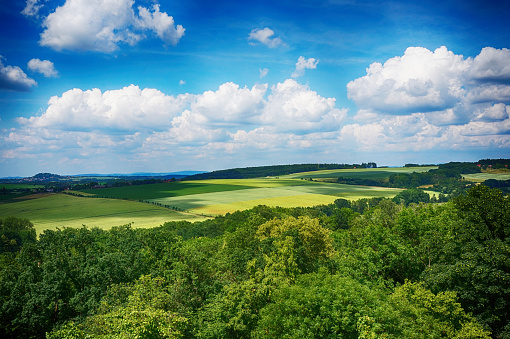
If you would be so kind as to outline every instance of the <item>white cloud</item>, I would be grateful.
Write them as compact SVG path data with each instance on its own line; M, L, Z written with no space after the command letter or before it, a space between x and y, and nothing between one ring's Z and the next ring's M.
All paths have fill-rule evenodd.
M172 17L163 12L159 12L159 5L154 5L151 11L142 7L138 8L140 16L136 17L133 8L134 0L66 0L65 4L59 7L45 18L43 25L45 29L41 36L40 42L41 46L47 46L59 51L64 49L75 50L87 50L103 52L112 52L118 49L120 44L134 45L144 38L143 31L147 29L153 30L166 44L175 45L184 34L184 28L180 25L175 26Z
M259 115L264 102L263 98L267 90L267 84L254 85L251 89L245 87L240 89L239 85L230 82L221 85L216 92L206 91L201 95L197 96L195 101L191 103L191 110L193 114L200 114L207 118L208 122L215 124L227 125L252 123L255 117Z
M187 103L186 95L175 97L166 95L155 89L141 89L137 86L132 85L121 89L102 92L98 89L87 90L75 89L63 93L61 97L54 96L49 101L49 106L42 115L29 118L19 118L18 120L21 124L31 128L42 128L81 131L86 130L106 130L110 129L130 131L142 129L163 129L171 125L171 121L183 108Z
M432 52L424 48L410 46L402 56L389 59L383 64L373 62L367 70L367 75L352 81L347 85L348 95L360 108L355 120L379 124L384 127L383 132L391 142L392 147L406 149L416 149L426 147L443 147L447 149L467 147L504 145L507 138L507 124L510 109L506 104L510 101L510 51L506 49L485 48L474 58L465 58L442 47ZM433 138L413 130L417 122L400 120L401 128L397 125L398 121L391 116L400 115L404 117L420 116L420 128L438 134ZM398 139L403 135L395 132L401 129L411 131L413 137ZM392 124L393 130L388 129L388 124ZM488 138L489 133L494 136Z
M42 60L35 58L37 59L31 59L28 63L28 68L33 71L43 74L46 77L54 77L58 76L58 73L55 68L53 62L52 62L48 60Z
M180 87L181 86L186 84L186 81L181 79L179 82Z
M248 40L255 41L256 41L265 45L269 47L270 48L275 48L279 46L283 46L285 45L283 41L278 37L270 38L274 35L274 31L267 27L263 29L253 29L249 35Z
M95 153L116 160L127 152L146 160L174 154L180 158L209 157L230 154L236 150L244 149L250 152L258 150L269 151L300 148L317 150L318 145L336 140L347 110L335 108L335 99L322 97L308 87L289 79L272 87L268 94L268 84L256 84L250 88L227 82L214 91L206 91L200 94L184 94L174 97L153 89L142 89L133 85L121 89L102 92L98 89L85 90L73 89L51 98L45 111L29 118L18 118L19 128L1 132L0 137L5 149L4 160L15 155L19 158L45 154L46 158L62 158L64 163L74 162L79 163L79 159L87 159Z
M185 30L182 25L175 26L173 17L164 12L160 12L160 5L154 4L152 13L147 9L142 7L138 7L140 17L137 21L139 27L153 30L158 36L162 40L166 43L175 46L184 34Z
M417 156L422 152L475 150L480 153L486 149L500 155L510 148L510 87L503 79L505 67L499 57L504 51L486 49L499 63L495 65L456 55L442 47L433 52L419 48L411 48L401 57L393 58L382 64L372 64L366 76L352 81L349 86L349 95L360 107L355 116L349 119L346 109L336 107L336 99L324 97L292 78L274 85L256 84L250 87L227 82L212 90L196 94L168 95L156 89L141 89L134 85L111 91L73 89L51 98L45 112L28 118L18 118L19 128L0 131L2 162L13 162L22 159L51 159L51 163L79 164L81 160L98 158L102 161L115 161L126 165L155 163L169 159L165 164L183 163L196 168L198 163L219 168L243 163L256 165L269 154L280 162L315 161L322 159L328 161L357 162L360 156L369 154L369 160L396 163L387 157L388 153ZM389 101L377 91L399 97ZM316 60L303 59L302 64L317 65Z
M295 70L292 74L292 78L296 78L301 76L305 74L305 69L316 69L317 65L319 61L313 58L306 59L302 56L300 56L295 66Z
M469 69L469 63L464 60L462 56L456 55L444 47L439 48L432 52L427 49L419 47L409 47L402 57L395 57L388 60L383 64L373 62L367 70L367 75L347 83L348 96L362 109L393 114L408 114L414 112L424 112L441 110L453 107L465 94L461 80L464 72Z
M280 131L294 131L300 133L339 130L341 123L346 116L347 110L335 108L335 98L325 98L320 96L315 92L310 90L308 86L302 85L291 79L287 80L272 87L271 91L264 109L262 116L260 117L263 124L273 126Z
M3 57L0 55L0 89L18 91L29 91L32 87L37 85L37 82L33 79L29 78L20 67L16 66L9 66L11 65L4 66L2 61Z
M506 48L501 49L497 49L490 47L482 48L482 51L473 60L469 76L475 80L484 82L488 81L505 82L510 81L510 50Z
M260 77L260 78L264 78L268 73L269 71L270 70L266 68L262 69L263 68L259 69Z
M26 5L22 12L20 13L28 17L38 17L39 10L45 5L41 3L41 0L26 0Z
M502 103L498 103L491 106L485 107L474 112L476 115L475 120L482 121L491 122L502 121L508 119L510 114L510 107Z

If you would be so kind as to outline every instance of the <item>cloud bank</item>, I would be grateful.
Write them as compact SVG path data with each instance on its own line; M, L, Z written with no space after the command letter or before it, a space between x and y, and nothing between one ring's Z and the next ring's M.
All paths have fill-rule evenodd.
M151 31L167 45L176 45L184 34L185 30L182 25L175 25L173 17L164 12L160 12L160 6L156 4L149 9L141 6L138 7L138 16L133 8L135 0L67 0L64 4L56 9L44 18L42 25L44 29L40 36L40 45L49 47L58 51L64 50L93 51L108 53L118 50L120 44L135 45L146 37L144 32ZM23 14L30 16L36 16L41 5L36 1L28 0Z
M250 87L227 82L212 90L196 94L187 93L173 96L151 88L142 89L134 85L111 91L73 89L51 98L44 112L28 118L17 118L20 127L1 131L0 140L2 147L1 162L8 163L14 159L43 159L48 162L64 162L69 166L100 165L102 161L118 163L128 169L138 164L141 169L150 164L183 168L199 168L198 164L222 167L260 164L261 159L272 159L273 163L329 161L347 162L362 158L391 165L392 160L384 157L388 154L414 154L441 150L482 151L487 155L496 149L498 154L508 153L510 146L510 70L507 49L484 48L475 58L465 58L442 47L432 51L418 47L410 47L402 55L389 59L384 64L374 63L367 68L367 74L347 83L348 96L360 108L349 116L347 108L337 107L336 99L321 96L309 86L290 79L274 84L256 84ZM317 66L317 61L303 58L301 65Z

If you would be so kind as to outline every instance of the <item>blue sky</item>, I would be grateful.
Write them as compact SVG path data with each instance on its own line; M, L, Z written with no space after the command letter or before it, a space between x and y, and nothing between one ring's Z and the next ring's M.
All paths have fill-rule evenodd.
M374 161L381 165L402 165L406 163L434 163L510 157L510 26L507 16L510 9L509 1L365 1L343 0L244 1L62 0L4 1L0 9L0 176L29 176L42 171L63 174L96 173L168 172L186 170L209 170L264 165L298 163L357 163Z

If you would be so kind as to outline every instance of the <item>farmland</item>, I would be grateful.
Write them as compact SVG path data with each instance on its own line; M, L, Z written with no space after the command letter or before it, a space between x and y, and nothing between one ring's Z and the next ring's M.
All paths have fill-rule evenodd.
M151 227L158 226L167 221L180 220L187 220L192 221L205 219L201 217L171 210L150 204L112 199L95 199L78 197L62 194L53 194L49 195L41 195L41 198L33 199L0 205L0 217L15 216L28 219L33 223L37 233L41 233L44 229L54 229L58 227L80 227L84 225L91 227L109 228L130 223L135 227Z
M38 232L48 228L63 227L79 227L83 225L105 228L131 223L136 227L149 227L158 226L167 221L178 220L187 220L191 221L202 220L207 217L251 208L258 205L289 207L308 206L331 203L340 197L352 200L375 197L392 197L402 190L374 187L333 184L306 180L285 178L263 178L259 179L225 179L160 183L156 184L94 189L69 192L77 196L66 194L57 194L19 202L0 205L0 216L14 215L30 219L34 224Z
M400 168L374 168L340 169L298 173L279 177L268 177L252 179L217 179L180 181L128 186L77 190L68 191L68 194L42 195L34 195L23 201L0 204L0 217L14 215L30 219L39 233L46 228L88 226L106 228L131 223L136 227L156 227L167 221L180 220L194 221L250 208L260 205L287 207L306 207L332 203L339 198L354 200L377 197L394 197L403 189L342 184L327 182L342 178L370 179L384 181L394 173L426 172L437 167L402 167ZM509 174L493 174L479 173L464 176L470 180L482 181L495 176L501 178Z
M409 167L387 168L364 168L350 169L328 170L298 173L285 176L281 178L291 178L295 179L299 178L310 179L308 178L319 179L336 179L340 177L347 178L356 178L380 180L388 179L392 174L401 173L426 172L432 169L436 169L439 167L433 166L426 167Z
M483 173L468 174L462 175L464 179L475 182L482 182L486 180L492 179L497 180L510 180L510 174L509 172L501 173L488 173Z

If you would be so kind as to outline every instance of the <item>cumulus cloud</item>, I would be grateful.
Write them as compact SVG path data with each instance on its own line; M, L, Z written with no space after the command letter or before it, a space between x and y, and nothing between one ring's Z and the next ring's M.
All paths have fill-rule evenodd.
M169 96L155 89L141 89L137 86L132 85L121 89L102 92L98 89L84 91L80 89L73 89L63 93L61 97L55 96L49 100L48 107L42 115L18 119L19 123L31 128L39 128L56 129L72 131L95 130L106 130L111 129L129 131L144 129L161 129L170 126L172 118L179 113L187 103L187 97L183 95L177 97Z
M507 83L510 82L510 49L504 48L499 50L491 47L486 47L475 57L472 63L469 75L472 79L483 82L491 81Z
M6 90L19 91L29 91L32 87L37 85L37 82L33 79L29 78L20 67L16 66L9 66L11 65L4 66L2 61L4 57L0 56L0 89Z
M453 107L465 94L461 81L463 73L469 69L469 63L464 60L462 56L457 55L443 47L437 49L433 52L421 47L409 47L402 57L395 57L388 60L383 64L374 62L367 70L367 75L347 83L348 97L354 101L359 108L392 114L408 114L414 112L424 112L441 110Z
M383 64L374 62L367 70L367 75L347 83L348 97L354 101L359 108L385 114L411 114L415 112L434 112L452 109L458 112L464 111L457 106L466 106L475 103L506 102L510 101L510 50L504 49L485 48L474 58L465 58L461 55L456 55L443 46L433 51L420 47L409 47L402 57L395 57L388 60Z
M299 133L323 131L339 130L341 123L347 114L347 110L343 109L339 109L335 107L335 98L323 98L316 92L311 90L308 86L299 84L294 79L287 79L287 80L272 87L268 100L261 117L262 123L276 128L280 131L293 131Z
M207 118L207 121L214 124L226 125L252 123L255 117L259 115L264 103L263 98L267 90L267 84L263 84L255 85L250 89L246 87L240 88L236 83L228 82L220 86L217 91L206 91L201 95L197 96L195 101L191 103L191 111L195 114L200 114Z
M256 84L250 88L229 82L223 84L213 91L208 91L198 94L167 95L158 90L149 88L141 89L134 85L111 91L72 89L50 99L44 113L27 118L17 118L20 127L0 133L0 138L4 147L4 160L14 156L18 158L43 154L65 158L66 163L79 161L95 154L109 155L112 159L126 152L137 155L142 159L151 159L171 154L178 154L182 157L214 156L210 152L230 154L236 150L279 150L300 148L313 149L326 140L334 142L348 110L335 108L335 98L324 98L306 86L290 79L269 88L268 84Z
M300 56L295 66L295 70L292 74L292 78L296 78L301 76L304 75L306 69L316 69L317 65L319 61L313 58L306 59L302 56Z
M145 29L150 29L156 32L157 36L167 44L176 45L184 34L185 30L182 25L175 26L173 17L164 12L160 12L160 5L154 4L152 13L146 8L139 6L138 8L140 17L137 21L138 26Z
M48 60L42 60L35 58L37 59L31 59L28 63L28 68L32 71L37 72L42 74L46 77L57 77L58 73L54 66L53 62L52 62Z
M268 73L269 71L270 70L266 68L262 69L263 68L259 69L260 77L260 78L264 78Z
M376 63L371 64L366 75L347 83L348 97L354 101L359 108L354 120L368 124L358 126L357 131L372 123L382 127L381 133L387 137L385 147L397 150L417 150L441 147L445 149L479 147L503 147L510 142L508 132L510 92L510 51L506 49L484 48L475 58L465 58L441 47L433 51L419 47L409 47L402 56L389 59L384 64ZM350 129L346 126L345 133Z
M491 150L499 154L510 149L510 86L504 79L506 70L504 60L505 50L485 49L480 53L484 58L465 58L443 48L432 51L421 48L410 48L400 57L391 58L383 64L372 63L366 75L349 83L348 94L359 108L354 117L347 117L348 110L337 106L337 99L324 97L292 78L275 84L256 84L250 87L227 82L215 89L196 94L168 95L156 89L142 89L134 85L111 91L72 89L50 99L47 108L41 113L28 118L18 118L19 128L0 131L0 142L3 146L1 161L34 157L55 158L52 163L80 163L80 159L89 159L97 154L123 163L164 159L192 164L196 161L219 159L226 164L227 159L248 161L269 153L282 161L297 161L292 152L299 149L301 161L317 161L321 153L325 159L337 158L346 162L352 155L369 154L376 156L369 160L393 163L383 155L389 152L404 154L445 150ZM302 70L308 69L306 65L316 66L318 61L302 57Z
M44 19L43 25L45 29L41 35L40 44L59 51L64 49L75 50L88 50L108 53L117 50L120 44L134 45L144 38L143 31L152 29L165 44L176 45L186 30L180 25L175 26L173 18L164 12L160 12L159 5L154 5L151 11L143 7L138 7L139 17L135 14L133 8L134 0L66 0L65 4L58 7Z
M278 37L273 37L274 35L274 31L267 27L263 29L253 29L249 35L248 40L252 41L251 44L255 44L254 43L253 41L264 44L270 48L275 48L279 46L283 46L284 42Z

